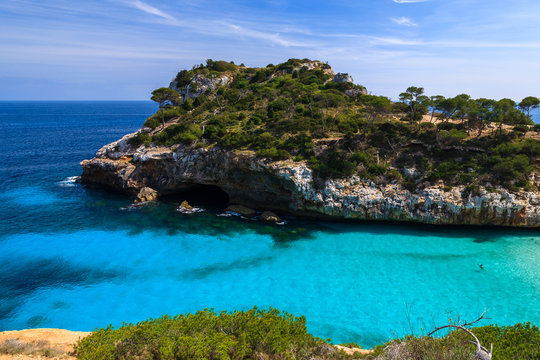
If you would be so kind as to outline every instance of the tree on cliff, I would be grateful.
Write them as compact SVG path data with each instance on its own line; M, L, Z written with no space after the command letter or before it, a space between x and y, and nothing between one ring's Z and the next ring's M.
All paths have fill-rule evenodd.
M518 106L530 119L530 111L539 107L540 105L540 99L536 97L530 96L529 96L525 98L518 104Z
M420 127L420 123L424 114L426 114L428 110L427 107L429 99L428 97L424 95L424 88L420 87L409 87L406 91L400 94L399 97L400 101L408 105L408 109L407 110L408 114L407 116L411 122L418 122L418 127Z
M169 88L162 87L153 91L151 99L159 104L159 108L161 112L162 128L164 128L165 123L164 118L164 114L163 109L169 105L173 105L177 104L181 102L179 93Z

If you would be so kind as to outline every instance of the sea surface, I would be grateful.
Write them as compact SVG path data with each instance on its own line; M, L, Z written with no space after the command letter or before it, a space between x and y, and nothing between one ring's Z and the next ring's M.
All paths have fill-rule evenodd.
M269 225L235 217L222 216L222 205L209 201L209 196L183 195L135 210L126 208L132 202L131 198L74 183L73 177L81 174L80 161L92 157L101 146L139 128L145 119L157 109L152 102L0 102L0 330L46 327L87 330L169 314L185 313L207 308L230 310L272 306L307 318L308 330L319 337L330 338L337 343L354 341L366 346L372 346L396 336L426 331L451 319L473 319L487 308L487 322L505 325L529 321L540 324L540 237L538 232L503 228L471 228L400 225L387 223L314 222L288 219L286 225ZM183 196L207 211L190 216L174 211Z

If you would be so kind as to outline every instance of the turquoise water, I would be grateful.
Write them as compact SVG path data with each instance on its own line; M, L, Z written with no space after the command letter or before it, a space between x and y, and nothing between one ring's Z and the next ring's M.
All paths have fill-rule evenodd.
M71 181L70 177L80 174L79 160L91 157L100 146L138 128L155 107L150 102L46 102L22 103L0 102L0 301L0 331L33 327L56 327L77 330L91 330L111 323L116 326L162 315L189 312L204 308L241 309L272 306L307 317L309 332L339 342L355 341L370 347L393 337L432 327L458 315L470 319L488 308L488 323L509 324L526 321L540 322L540 237L537 232L505 229L450 228L372 223L314 222L291 219L283 226L265 225L253 221L221 216L220 206L201 199L197 205L208 209L205 213L186 215L176 212L175 207L181 198L167 199L161 204L134 210L123 209L132 199L101 190L84 187Z

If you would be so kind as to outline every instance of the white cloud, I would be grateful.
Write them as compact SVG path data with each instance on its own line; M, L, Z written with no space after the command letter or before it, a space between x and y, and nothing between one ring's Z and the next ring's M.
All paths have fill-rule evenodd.
M410 27L414 27L418 25L415 23L410 19L406 17L401 17L399 18L391 18L391 20L395 23L399 25Z
M279 45L287 47L311 47L315 45L305 42L293 41L282 38L279 33L269 33L251 29L234 24L230 23L225 23L230 29L232 33L237 35L270 41Z
M170 15L150 5L139 0L124 0L122 2L129 6L137 9L149 14L157 16L170 21L177 22L177 19Z
M399 4L408 3L417 3L431 1L429 0L394 0L392 1Z

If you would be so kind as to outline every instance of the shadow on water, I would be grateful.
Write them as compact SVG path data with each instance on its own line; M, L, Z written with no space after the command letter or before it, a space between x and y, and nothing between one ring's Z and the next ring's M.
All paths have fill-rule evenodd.
M234 262L226 263L219 263L212 265L208 265L203 268L194 269L187 271L181 275L181 279L196 280L201 280L212 276L218 273L220 273L238 270L245 270L251 268L258 267L267 262L269 262L274 258L271 256L261 256L259 257L250 258L239 260L235 260Z
M63 260L55 259L30 260L16 259L3 260L0 276L0 293L2 296L0 303L0 319L3 319L14 313L15 309L21 305L23 299L44 288L75 286L93 284L122 276L116 272L97 269L75 266ZM35 323L37 327L41 322L36 319L30 323Z
M481 244L499 241L508 235L537 237L538 233L531 230L521 229L476 227L468 226L444 226L413 223L402 223L375 221L313 220L298 218L288 218L286 224L278 225L234 217L219 216L224 210L228 202L228 195L216 186L197 186L189 190L164 197L158 202L129 210L124 210L133 202L133 197L120 194L105 189L89 188L77 184L73 187L59 189L72 196L71 201L55 203L45 207L30 207L20 211L15 204L6 203L0 211L0 225L4 230L3 236L32 232L49 232L68 233L90 228L107 231L126 231L130 234L139 234L146 231L158 232L173 235L180 233L196 234L214 236L234 236L238 234L252 233L265 234L272 237L277 246L286 246L292 241L313 239L317 233L339 234L359 232L373 235L396 236L409 235L419 237L469 238L475 243ZM192 214L182 214L175 210L183 200L187 200L193 206L201 208L206 212Z

